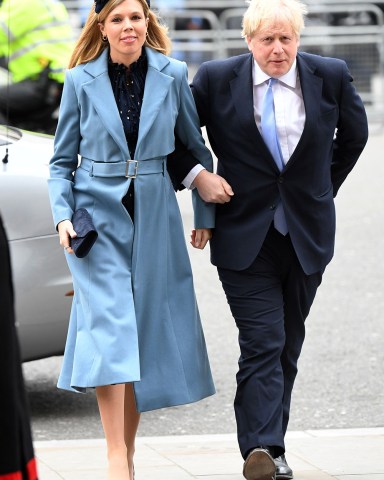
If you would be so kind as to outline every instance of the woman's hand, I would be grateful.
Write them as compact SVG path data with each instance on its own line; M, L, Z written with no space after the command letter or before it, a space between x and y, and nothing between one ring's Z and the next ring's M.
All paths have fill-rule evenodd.
M71 238L75 238L77 235L73 228L72 222L69 220L64 220L59 223L57 228L58 230L60 241L60 245L62 245L66 251L67 253L71 254L75 253L71 247Z
M212 237L212 230L210 229L193 229L191 235L191 244L194 248L203 249L204 249L207 243Z

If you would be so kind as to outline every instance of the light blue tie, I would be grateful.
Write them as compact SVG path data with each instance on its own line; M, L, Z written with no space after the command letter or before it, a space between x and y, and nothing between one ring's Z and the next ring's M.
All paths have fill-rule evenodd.
M274 99L272 87L278 80L271 78L268 85L263 101L261 117L261 131L263 138L271 153L280 171L282 171L284 167L284 163L283 159L277 134L275 118ZM281 201L280 201L275 211L274 220L274 226L281 234L286 235L288 232L284 211Z

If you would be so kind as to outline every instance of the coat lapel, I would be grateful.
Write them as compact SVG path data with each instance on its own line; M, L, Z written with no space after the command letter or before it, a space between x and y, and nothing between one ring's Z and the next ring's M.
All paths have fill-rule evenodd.
M125 158L129 159L129 153L126 141L123 127L118 110L108 74L108 49L105 49L101 55L95 60L86 64L83 70L94 78L84 84L83 88L95 109L101 121L121 150Z
M121 150L125 158L130 158L123 127L112 90L108 73L108 49L106 49L97 59L85 65L84 71L92 77L90 81L86 82L83 87L87 95L98 114L101 121ZM145 85L143 103L141 111L138 141L136 149L137 156L140 156L140 145L158 116L164 101L174 80L173 77L163 73L162 71L169 63L169 59L165 56L147 47L148 69Z
M149 48L146 48L146 52L148 60L148 70L146 78L142 108L140 118L140 122L137 147L136 151L138 156L140 153L140 145L144 139L157 117L161 109L161 107L169 91L170 87L174 80L171 76L162 73L162 71L169 63L169 59L165 56Z

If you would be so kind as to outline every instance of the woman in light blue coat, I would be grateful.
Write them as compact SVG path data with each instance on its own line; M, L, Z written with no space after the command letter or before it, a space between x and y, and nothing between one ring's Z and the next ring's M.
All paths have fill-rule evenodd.
M53 215L72 275L75 293L59 387L79 392L95 387L108 450L110 480L132 479L134 444L140 412L193 402L213 394L214 390L201 323L196 303L191 270L178 205L166 168L166 158L174 149L174 131L208 171L212 171L212 158L202 138L193 98L188 85L186 65L166 56L171 46L165 31L145 0L97 0L73 54L65 82L53 157L50 163L49 189ZM85 258L74 256L70 240L76 236L71 220L74 210L87 208L98 232L98 239ZM214 226L214 205L203 202L196 189L192 191L195 217L195 228L192 237L193 247L204 248Z

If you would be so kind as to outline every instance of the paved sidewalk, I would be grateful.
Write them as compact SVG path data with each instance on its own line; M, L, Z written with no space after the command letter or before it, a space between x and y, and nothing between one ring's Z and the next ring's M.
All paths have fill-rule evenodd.
M384 480L384 428L369 429L327 430L312 430L297 432L288 432L286 440L287 459L295 474L295 480ZM242 459L239 453L235 434L219 435L150 437L138 437L135 456L136 480L242 480ZM35 442L35 447L41 480L106 480L105 444L103 440L77 440L75 441L59 441Z

